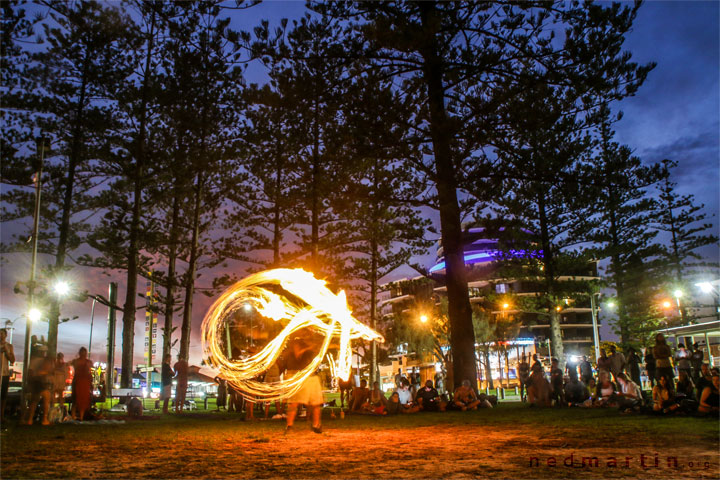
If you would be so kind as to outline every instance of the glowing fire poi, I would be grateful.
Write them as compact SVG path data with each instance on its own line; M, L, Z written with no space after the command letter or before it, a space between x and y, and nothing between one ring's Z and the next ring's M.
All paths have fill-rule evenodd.
M302 269L274 269L252 275L234 284L213 304L202 323L202 338L203 352L209 363L220 369L220 376L242 393L244 397L271 401L289 397L299 390L306 379L315 372L323 359L327 355L333 377L347 379L351 370L351 340L362 338L368 340L385 341L382 336L353 317L343 291L336 295L325 286L326 282L315 278L313 274ZM226 324L235 312L250 305L261 315L276 322L287 322L280 333L259 351L246 358L233 360L224 353L220 340ZM261 382L256 379L277 361L287 340L301 328L310 328L325 337L318 353L305 368L279 382ZM284 297L265 288L276 285L305 302L307 306L299 306ZM327 353L331 339L339 336L339 348L337 360Z

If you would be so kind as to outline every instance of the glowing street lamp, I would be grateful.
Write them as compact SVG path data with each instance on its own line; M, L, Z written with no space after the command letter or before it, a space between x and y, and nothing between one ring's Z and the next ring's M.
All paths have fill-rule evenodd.
M426 323L428 320L428 318L425 314L421 315L419 319L421 323Z
M670 301L666 300L664 302L663 300L662 307L665 309L669 309L671 306L672 305Z
M509 304L508 303L504 303L503 305L503 309L506 310L509 308Z
M68 282L62 280L55 283L54 288L55 293L59 296L62 297L66 296L70 291L70 286Z
M28 313L28 319L32 322L38 322L42 317L42 313L39 309L35 308L31 308Z
M614 301L613 300L609 300L607 303L607 307L611 310L614 310L616 307L616 305Z

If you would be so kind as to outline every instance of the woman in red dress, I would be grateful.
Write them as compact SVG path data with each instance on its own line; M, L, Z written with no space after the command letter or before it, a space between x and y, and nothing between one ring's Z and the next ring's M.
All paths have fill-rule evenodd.
M85 413L89 410L91 401L92 377L91 368L93 363L87 358L88 352L85 347L81 347L79 351L79 357L73 360L74 375L73 382L73 395L74 401L72 410L74 419L82 421L84 419Z

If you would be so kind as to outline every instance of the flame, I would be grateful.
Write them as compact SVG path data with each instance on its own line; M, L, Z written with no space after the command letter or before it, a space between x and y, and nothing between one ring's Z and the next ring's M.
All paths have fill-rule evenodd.
M246 397L269 401L290 397L300 389L307 378L313 374L325 357L327 357L333 377L347 379L351 370L351 341L357 339L384 341L382 336L353 317L348 305L344 291L335 294L326 287L326 282L315 278L313 274L302 269L274 269L252 275L236 283L223 293L207 312L202 324L202 348L207 361L218 368L221 376ZM252 305L262 316L277 322L283 320L287 321L281 332L260 351L244 359L233 360L227 357L220 343L226 323L233 313L248 304ZM290 335L303 328L310 328L325 336L320 351L304 369L278 382L262 382L255 379L276 363ZM308 306L300 307L262 286L278 285L288 292L303 300ZM327 352L333 336L339 336L339 351L336 360Z

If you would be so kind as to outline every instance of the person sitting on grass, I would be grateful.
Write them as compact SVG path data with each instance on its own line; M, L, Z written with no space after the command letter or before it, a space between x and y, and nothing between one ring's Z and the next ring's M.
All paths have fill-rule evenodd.
M352 407L351 406L352 400L352 392L353 388L352 375L350 375L347 380L338 379L338 386L340 393L341 404L341 408L345 408L345 401L347 398L348 408Z
M375 381L377 382L373 382L373 388L370 392L368 402L364 404L364 408L371 413L379 415L387 415L387 399L382 391L379 386L379 382Z
M665 375L661 375L658 380L658 384L653 389L653 411L657 413L661 413L665 414L674 412L680 407L675 401L675 395L672 389L671 380Z
M365 404L369 400L370 392L367 386L367 380L362 379L359 387L353 389L351 398L349 404L349 412L358 412L362 411Z
M390 414L399 413L415 413L419 411L419 407L413 403L412 397L409 388L409 381L404 378L401 382L401 387L392 394L388 400L388 411ZM394 405L395 400L397 400L398 406Z
M616 386L611 380L610 371L601 370L599 374L599 380L595 392L593 406L597 407L616 406L616 398L615 394L617 390Z
M564 388L565 401L568 403L568 406L573 406L581 404L589 398L589 393L585 384L577 378L570 377Z
M712 369L712 385L705 387L700 396L700 403L698 409L699 413L708 414L712 413L717 414L720 410L720 372L716 369Z
M705 388L711 386L712 386L712 377L710 368L707 363L703 363L700 368L700 375L698 379L695 383L696 387L696 398L700 399Z
M556 406L562 406L565 402L564 396L563 381L563 371L559 367L559 363L556 358L552 358L551 363L551 383L552 391L551 396L554 401Z
M534 369L529 381L530 385L528 388L528 401L530 407L538 406L539 407L547 407L551 406L551 402L550 398L551 390L550 385L543 374L542 370Z
M688 400L694 400L695 398L694 392L695 386L687 370L679 370L678 379L676 386L676 396L681 397Z
M440 411L445 411L446 403L441 399L437 390L433 386L433 380L427 380L424 387L418 389L415 400L421 411L429 411L433 412Z
M477 396L475 391L471 388L471 384L469 380L463 380L461 385L454 391L452 406L456 409L460 409L461 411L472 410L476 410L481 403Z
M619 409L627 413L628 411L640 406L642 402L641 388L636 383L629 379L625 373L618 373L617 378L620 392L616 392L616 397Z

